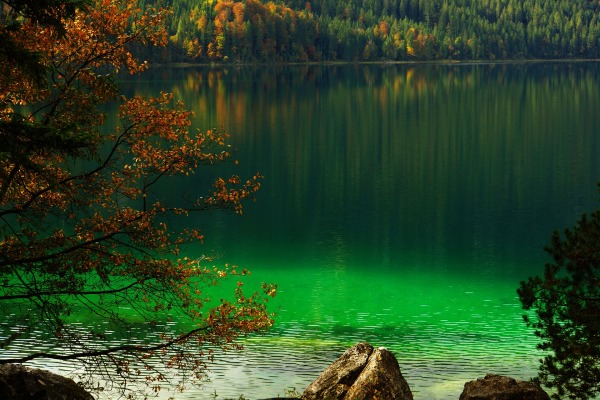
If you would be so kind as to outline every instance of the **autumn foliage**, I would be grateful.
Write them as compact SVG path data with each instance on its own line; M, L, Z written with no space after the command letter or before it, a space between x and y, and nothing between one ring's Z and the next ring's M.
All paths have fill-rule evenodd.
M273 322L266 308L267 299L275 294L275 286L265 284L262 292L245 296L240 282L229 300L211 301L209 289L230 276L246 274L233 267L216 267L213 260L202 254L190 254L186 244L201 243L204 235L199 226L175 230L175 222L191 213L220 208L242 213L242 201L252 198L260 186L260 173L245 181L235 175L189 194L197 199L176 207L156 200L157 184L171 177L202 173L202 166L223 162L231 158L226 134L219 129L202 132L191 130L192 113L168 93L155 98L121 97L114 76L122 70L135 75L149 67L131 53L134 46L163 45L168 41L162 24L168 9L139 9L135 2L99 0L83 10L69 12L66 3L51 2L47 11L58 18L52 23L44 23L4 4L2 32L16 48L24 49L25 58L45 73L34 74L14 57L0 58L0 309L7 328L1 333L3 349L10 349L24 340L39 340L41 351L0 358L0 363L25 362L38 358L84 361L96 379L110 380L123 390L139 379L157 391L165 377L163 367L178 368L200 379L210 352L217 347L235 347L238 335L266 330ZM120 102L117 127L109 131L101 105ZM108 332L119 332L121 340L114 342ZM131 328L140 326L144 335Z
M189 57L201 60L232 60L244 61L258 59L284 61L293 59L303 61L315 60L316 51L313 40L316 36L317 28L312 13L307 9L296 11L283 4L277 4L271 1L264 4L258 0L233 1L229 0L218 0L211 9L193 8L189 14L189 20L194 26L194 30L198 29L205 33L202 38L188 38L189 32L174 35L170 37L171 42L177 45L183 44Z
M317 0L288 0L282 1L260 0L186 0L173 3L173 14L168 21L171 59L199 61L247 62L360 61L469 60L585 58L593 59L600 57L600 19L597 14L600 5L597 1L493 0L472 1L468 0Z

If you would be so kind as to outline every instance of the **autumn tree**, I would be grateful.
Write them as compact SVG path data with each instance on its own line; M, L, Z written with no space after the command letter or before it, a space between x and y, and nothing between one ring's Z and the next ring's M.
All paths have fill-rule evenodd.
M192 213L218 208L241 214L243 201L252 198L260 186L260 173L246 181L236 176L211 182L202 190L193 194L197 200L175 205L159 201L158 184L171 177L202 173L202 166L226 161L231 157L226 134L220 130L192 131L192 114L169 93L155 98L121 97L114 78L120 70L136 75L148 67L131 53L132 46L164 45L167 39L162 24L168 10L157 8L139 9L134 1L100 0L86 7L68 1L30 2L42 6L53 19L46 21L29 14L25 1L11 0L2 4L1 33L37 66L34 74L14 57L0 58L0 136L0 308L2 317L1 346L5 351L20 347L23 341L34 341L34 350L27 354L11 351L0 355L0 363L23 363L39 359L66 360L86 366L90 385L104 379L130 395L132 390L159 390L167 375L164 368L177 368L183 377L172 385L180 385L189 378L200 378L214 348L237 348L238 336L267 329L273 323L266 307L267 299L275 294L275 286L264 284L261 290L245 296L242 282L233 288L231 296L211 302L211 288L230 276L246 274L232 266L217 267L209 256L192 253L189 244L200 243L204 235L198 227L175 229L176 221ZM119 103L117 127L107 126L103 105Z
M1 108L5 113L5 118L0 118L0 152L11 152L11 146L22 131L32 129L32 124L13 111L8 105L13 101L11 97L20 84L35 85L36 89L43 88L48 70L46 65L42 61L38 52L22 46L16 39L13 33L21 29L25 21L33 22L48 29L55 36L60 36L64 34L64 28L59 15L70 17L74 15L76 8L85 10L88 5L87 0L66 0L62 2L54 2L50 0L33 1L29 0L5 0L0 5L0 87L4 89L0 95ZM17 72L21 78L17 82L14 78ZM49 135L49 128L45 127L46 132L45 136Z
M556 390L553 397L557 399L592 399L600 393L600 209L588 216L584 214L572 229L566 229L563 236L557 232L553 234L551 242L546 249L553 260L545 266L543 275L532 277L521 283L518 293L524 309L530 312L525 317L526 324L532 328L541 341L538 347L547 354L541 361L538 382Z

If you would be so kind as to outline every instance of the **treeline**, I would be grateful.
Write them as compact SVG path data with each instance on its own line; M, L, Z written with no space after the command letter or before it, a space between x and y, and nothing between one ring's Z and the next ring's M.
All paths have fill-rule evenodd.
M586 0L294 0L262 2L258 0L184 0L178 1L158 0L154 3L171 6L173 11L169 21L170 47L166 53L167 61L281 62L326 61L344 61L470 59L482 60L536 58L600 58L600 5Z

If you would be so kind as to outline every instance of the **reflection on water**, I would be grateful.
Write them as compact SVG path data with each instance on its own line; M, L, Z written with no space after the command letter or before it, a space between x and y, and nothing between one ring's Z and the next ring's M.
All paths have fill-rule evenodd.
M266 178L256 203L248 206L242 218L220 213L194 216L190 223L205 229L205 246L188 249L191 258L213 249L227 260L253 271L249 286L276 281L280 291L274 302L278 322L267 336L247 338L245 352L219 354L203 390L190 392L189 398L210 398L215 391L220 398L245 396L250 399L283 395L286 388L303 389L352 343L365 340L393 351L417 399L457 399L465 382L492 372L526 379L535 375L538 357L533 336L523 325L516 290L519 280L540 271L545 259L542 249L554 229L571 225L582 212L596 207L595 181L600 180L599 101L598 65L594 63L503 65L385 65L155 70L139 80L123 82L127 94L145 94L172 91L198 114L197 126L204 129L223 125L231 133L242 178L260 171ZM164 188L153 196L176 198L196 187L206 187L212 176L231 172L232 164Z

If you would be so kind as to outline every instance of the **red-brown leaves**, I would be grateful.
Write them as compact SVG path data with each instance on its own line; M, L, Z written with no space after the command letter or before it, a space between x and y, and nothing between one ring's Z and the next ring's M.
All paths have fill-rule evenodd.
M0 158L0 216L2 223L0 247L0 305L16 300L29 304L24 309L32 311L24 321L37 329L50 329L61 341L80 346L69 358L92 356L108 359L120 376L129 379L150 365L146 360L159 356L168 367L181 368L199 376L204 364L198 360L198 345L231 346L238 335L265 330L273 323L265 301L276 293L273 286L264 286L262 294L244 295L239 284L231 300L212 305L206 289L226 279L247 274L232 267L214 268L212 260L200 254L191 254L186 244L203 242L204 234L200 227L174 229L174 220L185 219L191 212L223 207L241 214L243 201L253 197L263 177L259 174L246 181L237 176L217 180L212 187L191 194L199 201L176 205L154 200L151 192L159 180L196 173L202 166L229 160L231 150L223 130L191 131L192 112L166 92L155 98L120 98L119 127L112 133L100 133L105 119L98 106L119 98L112 74L122 69L138 74L148 66L130 53L128 45L135 43L165 44L166 38L161 23L167 10L139 10L135 3L110 0L98 0L88 14L78 12L73 19L64 20L65 36L48 35L48 28L27 22L13 37L22 47L40 53L42 63L50 68L48 88L41 88L23 72L0 59L2 70L10 71L9 76L0 78L0 121L8 121L19 106L28 105L21 110L23 119L44 130L54 148L40 143L40 137L21 135L9 156ZM70 330L66 315L79 312L127 332L132 318L121 310L124 305L135 317L133 321L155 331L175 319L179 328L164 328L161 341L142 340L141 344L112 346L101 339L82 346L78 330ZM235 19L243 18L243 8L234 6ZM74 150L62 148L62 143L77 143ZM153 383L162 381L162 374L148 380Z
M241 185L240 177L235 176L231 177L227 182L224 179L220 178L213 183L214 189L212 196L204 200L207 205L212 206L217 206L223 208L233 209L237 214L242 214L242 201L247 198L252 197L260 188L262 176L258 173Z

